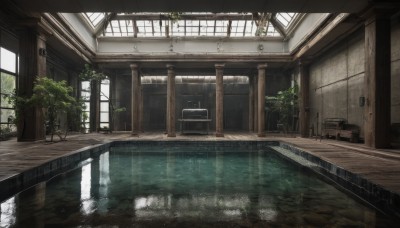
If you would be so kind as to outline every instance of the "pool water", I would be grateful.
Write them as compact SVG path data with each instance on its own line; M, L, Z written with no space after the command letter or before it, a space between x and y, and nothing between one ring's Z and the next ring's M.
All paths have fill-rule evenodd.
M176 147L166 146L151 146L113 147L99 156L84 162L80 167L35 186L14 196L1 204L0 227L7 227L191 227L262 227L277 226L298 227L302 226L321 227L396 227L396 222L320 180L311 173L283 160L274 153L254 145L240 146L236 145L211 147L181 145Z

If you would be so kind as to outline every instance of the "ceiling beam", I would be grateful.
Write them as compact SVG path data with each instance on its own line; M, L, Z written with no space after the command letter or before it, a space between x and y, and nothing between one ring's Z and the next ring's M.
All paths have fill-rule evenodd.
M184 14L180 15L179 20L252 20L253 16L250 14L227 14L223 13L213 14L205 14L199 13L197 14ZM149 13L135 13L137 14L132 14L118 15L114 18L117 20L168 20L170 19L168 15L169 14Z
M298 52L294 54L294 60L296 60L300 58L315 45L331 32L333 30L347 18L348 18L350 14L346 13L342 13L338 15L327 25L327 26L323 28L312 38L297 51Z
M243 2L242 0L204 0L200 1L164 0L149 0L145 1L135 0L119 0L115 1L103 0L59 0L55 1L43 0L12 0L12 2L26 12L69 12L73 13L84 12L253 12L262 11L277 12L332 13L342 12L353 13L359 12L367 7L369 3L380 2L395 2L388 0L384 1L372 0L337 0L333 1L329 0L281 0L277 1L265 0L255 0Z

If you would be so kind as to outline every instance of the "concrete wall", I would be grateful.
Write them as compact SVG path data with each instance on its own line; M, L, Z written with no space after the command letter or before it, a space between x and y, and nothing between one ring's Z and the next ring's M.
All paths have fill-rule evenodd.
M392 32L391 41L392 45L391 60L391 88L392 97L391 102L391 123L400 123L400 20L398 17L398 20L392 23Z
M163 39L151 38L135 38L137 39L128 38L112 39L99 37L98 40L98 52L101 53L176 53L247 53L286 53L287 51L284 42L279 38L271 38L263 40L251 39L246 39L242 40L233 38L228 39L226 38L173 38L169 39L161 38ZM263 45L263 50L258 49L259 44Z
M249 86L247 81L224 80L224 130L241 131L248 131ZM143 105L143 131L165 131L166 127L166 96L167 90L166 77L158 77L151 83L142 83ZM197 104L200 102L200 106L209 110L209 118L213 120L210 124L210 130L215 130L215 80L204 80L203 82L189 83L176 79L176 119L180 119L182 109L187 107L187 102L190 101ZM127 112L120 113L116 116L114 126L116 130L131 130L131 76L120 75L116 75L113 80L115 87L112 92L112 96L115 97L115 101L116 107L127 107ZM289 85L288 77L281 73L267 75L266 80L266 95L274 95L280 90L286 89ZM181 129L177 120L176 127L177 132ZM266 127L272 128L268 124L272 125L266 121ZM203 126L193 126L200 128Z
M327 13L309 13L311 14L306 14L305 16L299 25L296 29L291 36L290 40L288 42L288 46L289 52L291 52L295 50L302 43L306 40L317 27L321 25L321 23L330 15Z
M70 25L70 29L75 30L76 33L81 39L84 42L94 51L96 50L96 41L93 35L93 32L88 28L89 27L84 25L81 19L77 14L73 13L59 13L60 16L64 18L66 22Z
M337 117L347 119L349 123L360 126L362 138L364 131L364 109L359 106L359 97L364 95L364 82L365 64L364 41L364 30L362 29L352 35L343 42L337 45L315 61L310 66L310 124L313 124L316 129L318 125L318 133L321 134L321 124L325 118ZM392 41L391 56L391 119L391 123L400 123L400 24L398 20L394 20L392 24L392 32L391 43Z
M48 46L47 49L48 51L46 61L46 77L50 78L56 81L61 81L63 80L67 82L67 84L73 88L73 96L78 98L78 87L79 89L78 82L78 78L79 72L67 62L65 62L60 54L55 52L52 48ZM58 115L60 127L63 131L68 126L67 121L68 121L66 113ZM75 130L80 130L78 129L72 129Z
M325 118L345 118L349 123L357 125L361 127L361 135L363 135L363 125L364 111L362 107L359 107L359 97L363 95L364 71L365 66L364 49L364 32L360 31L330 51L313 63L310 67L310 124L314 126L317 134L321 134L321 124Z

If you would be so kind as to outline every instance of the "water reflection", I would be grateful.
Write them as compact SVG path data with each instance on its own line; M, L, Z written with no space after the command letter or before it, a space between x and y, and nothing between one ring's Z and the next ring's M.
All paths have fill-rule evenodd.
M15 197L13 197L9 199L1 204L0 219L0 227L7 227L12 226L15 224L16 218L16 208Z
M176 218L190 218L194 216L205 219L208 221L233 220L240 220L252 216L268 221L273 221L278 212L272 206L271 201L272 200L265 196L261 197L261 198L257 205L253 205L253 203L246 194L223 195L225 194L217 195L212 194L208 195L193 195L179 196L168 194L170 195L152 195L145 197L142 196L135 199L135 212L137 220L161 219L168 216ZM259 209L251 212L256 214L250 214L249 208L257 208ZM168 202L172 199L172 208ZM265 203L264 205L259 205L260 202ZM160 212L169 212L167 213L158 213Z
M108 198L109 192L109 185L111 181L110 178L110 170L109 166L110 166L109 156L109 152L108 152L101 154L99 158L99 187L99 191L98 208L99 212L103 213L107 213L108 209L109 197Z
M89 215L93 210L93 201L91 197L91 163L87 164L82 167L81 181L80 185L81 189L80 201L81 199L81 212L84 214Z
M216 153L150 153L144 154L121 151L117 152L104 153L97 159L66 175L60 176L47 183L39 184L29 192L20 194L6 201L1 204L1 226L31 227L62 226L74 227L85 226L110 226L129 227L137 225L144 227L177 226L176 222L189 222L184 227L194 222L203 228L213 222L222 226L250 227L254 224L261 226L285 225L289 227L310 226L318 227L343 226L374 226L378 224L383 227L390 227L390 223L382 223L382 216L351 199L331 186L304 174L277 159L263 153L232 153L220 151Z

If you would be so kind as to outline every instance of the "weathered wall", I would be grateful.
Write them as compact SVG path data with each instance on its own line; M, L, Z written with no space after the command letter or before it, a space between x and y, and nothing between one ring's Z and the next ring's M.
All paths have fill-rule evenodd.
M229 80L224 80L224 130L241 131L248 131L249 86L247 82L232 82ZM151 83L142 83L143 105L143 119L142 123L144 131L164 131L166 128L166 95L167 87L165 77L159 77ZM189 83L183 82L176 79L176 119L180 119L182 109L187 107L187 102L190 101L196 104L200 103L201 108L205 108L209 110L209 118L213 120L210 124L210 130L215 130L215 82L211 82L205 79L203 82ZM114 126L116 130L131 130L131 76L116 75L114 79L115 86L111 95L115 97L115 103L117 107L127 107L127 112L120 113L116 116ZM289 78L282 73L266 75L266 95L276 95L277 91L287 88L289 85ZM180 127L176 120L176 128L178 132Z
M321 133L321 124L325 118L330 118L334 117L347 119L349 123L358 125L361 130L361 137L363 137L364 111L363 107L359 107L359 97L364 95L364 74L365 64L364 41L364 30L362 29L352 35L344 41L334 47L310 65L310 124ZM400 123L400 23L396 19L392 24L392 63L391 67L392 71L391 80L391 123Z
M392 63L391 64L391 91L392 95L391 104L391 123L400 123L400 18L399 18L392 23L392 34L391 41L392 45L391 58Z
M310 124L313 125L317 134L321 134L321 126L325 118L345 118L349 123L357 125L361 127L361 136L363 133L363 108L359 106L359 97L363 95L364 71L364 64L365 60L364 56L364 41L363 30L347 39L310 65Z
M52 48L48 46L47 48L46 65L46 77L50 78L56 81L66 81L68 85L72 87L73 91L72 95L75 97L78 97L79 80L78 79L79 72L70 64L63 59L61 54L58 53ZM68 121L66 113L59 115L59 120L60 128L64 130L68 126L67 121ZM72 130L78 130L77 128Z

